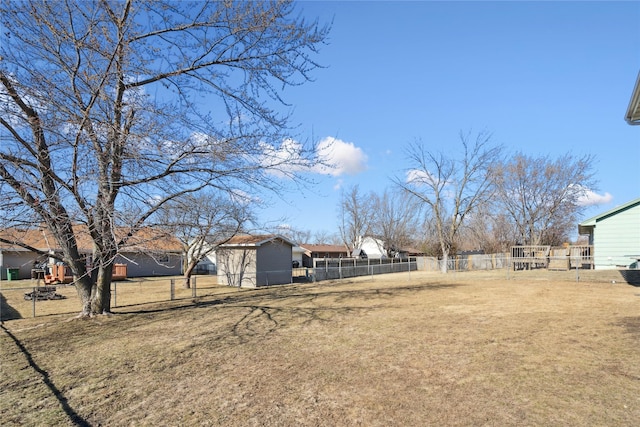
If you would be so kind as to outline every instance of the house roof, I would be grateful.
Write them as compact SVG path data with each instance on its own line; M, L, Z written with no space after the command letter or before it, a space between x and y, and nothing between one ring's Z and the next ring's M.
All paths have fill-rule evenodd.
M626 121L631 125L640 125L640 71L639 73L632 94L630 101L625 118Z
M236 235L220 246L223 247L257 247L275 240L280 240L292 246L295 246L295 244L289 240L282 236L278 235Z
M10 228L0 230L0 238L16 243L10 244L0 241L0 248L7 250L28 250L20 244L45 252L61 250L52 233L45 227L39 227L30 229ZM147 227L140 230L128 238L126 245L120 249L124 252L144 251L165 252L182 252L182 246L176 238L157 229ZM73 226L79 251L84 253L93 251L93 243L85 225ZM115 234L125 236L127 229L118 229Z
M597 222L607 218L621 212L636 206L640 205L640 197L617 207L588 219L578 224L578 228L579 234L590 234L591 230L595 227L596 223Z

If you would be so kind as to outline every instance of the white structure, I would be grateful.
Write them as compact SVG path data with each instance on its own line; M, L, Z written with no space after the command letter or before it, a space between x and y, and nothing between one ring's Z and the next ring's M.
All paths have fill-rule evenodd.
M353 252L353 257L367 258L374 259L386 258L387 256L384 243L382 240L374 238L370 236L366 236L364 237L360 237L356 243Z

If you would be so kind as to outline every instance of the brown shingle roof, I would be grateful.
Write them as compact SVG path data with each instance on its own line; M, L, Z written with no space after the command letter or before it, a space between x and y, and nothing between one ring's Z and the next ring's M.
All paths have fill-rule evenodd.
M180 242L174 237L160 230L149 227L140 230L128 239L126 245L120 249L127 252L141 251L180 252L182 249ZM12 228L0 230L0 238L13 242L24 244L41 251L53 251L60 250L60 246L48 229L40 227L32 229L22 229ZM78 248L81 252L91 252L93 249L93 243L85 225L74 226L74 233L76 237ZM18 244L10 244L0 241L0 248L12 250L25 250ZM120 229L115 232L120 232L124 238L126 230Z

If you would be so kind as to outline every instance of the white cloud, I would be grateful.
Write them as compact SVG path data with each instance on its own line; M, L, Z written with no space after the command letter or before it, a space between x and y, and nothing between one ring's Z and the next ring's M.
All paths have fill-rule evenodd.
M578 197L578 204L581 206L593 206L605 204L610 202L613 200L613 196L610 193L606 192L602 195L598 194L593 191L588 189L584 189L583 194Z
M406 182L412 184L423 185L425 184L430 186L434 186L438 184L438 179L429 172L424 170L417 169L413 169L406 172Z
M333 176L340 176L345 174L354 175L366 170L368 157L361 148L356 147L354 143L345 141L331 137L326 137L320 141L317 148L317 152L324 161L325 164L318 168L317 172Z
M261 144L263 152L261 163L267 168L271 174L283 177L290 173L303 172L315 173L337 177L345 174L354 175L366 170L368 157L361 148L355 146L355 144L331 137L326 137L320 141L316 147L315 155L319 163L303 157L305 148L301 143L292 139L285 139L278 148L265 143Z

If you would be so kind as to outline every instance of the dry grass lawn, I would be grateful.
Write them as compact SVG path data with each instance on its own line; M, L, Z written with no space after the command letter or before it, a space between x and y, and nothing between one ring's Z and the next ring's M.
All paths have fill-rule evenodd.
M342 282L279 286L255 291L212 286L206 296L116 308L117 315L86 320L70 320L70 313L5 321L0 332L0 422L3 426L24 425L158 426L163 425L298 426L387 426L462 425L521 426L635 426L640 418L640 288L620 283L541 279L534 274L513 280L483 272L445 275L412 272L356 279Z

